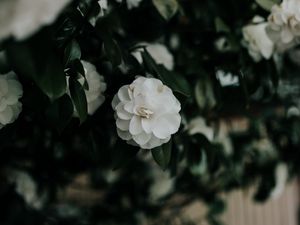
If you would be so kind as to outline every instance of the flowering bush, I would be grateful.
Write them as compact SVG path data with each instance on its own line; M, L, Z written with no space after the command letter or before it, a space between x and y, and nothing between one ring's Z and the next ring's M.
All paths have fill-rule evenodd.
M220 194L238 188L256 187L255 200L262 201L280 195L287 181L299 172L300 119L299 54L299 0L188 1L181 0L1 0L0 5L0 171L1 184L0 191L1 206L0 223L9 225L62 224L171 224L174 217L184 224L191 224L181 218L178 208L197 199L204 201L209 207L205 220L212 224L219 224L218 215L224 210L225 205ZM82 185L88 190L81 199L76 189Z

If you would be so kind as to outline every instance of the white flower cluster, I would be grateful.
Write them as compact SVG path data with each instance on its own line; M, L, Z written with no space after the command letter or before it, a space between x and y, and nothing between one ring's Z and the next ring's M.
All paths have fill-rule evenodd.
M11 123L15 121L19 115L22 109L22 105L19 101L23 94L23 90L22 86L19 82L15 73L14 72L10 72L10 73L4 75L0 75L0 129L4 127L6 125Z
M258 16L255 16L251 24L243 27L243 31L244 41L251 57L253 58L255 62L259 62L263 58L270 59L275 52L280 53L285 51L291 48L300 43L300 0L283 0L280 5L276 4L272 8L267 22L264 21L264 19Z
M121 139L128 141L128 143L139 146L143 149L151 149L159 146L169 141L172 134L176 133L178 130L181 122L181 118L179 112L181 109L180 103L173 94L172 90L163 84L160 80L153 78L138 77L132 84L123 86L119 90L112 102L112 106L115 112L117 131Z
M166 47L166 46L159 43L146 43L142 42L142 43L137 44L137 46L145 46L146 49L157 64L162 64L165 68L169 70L173 70L174 68L174 57ZM143 62L141 52L144 50L141 48L140 48L132 53L135 58L141 63Z
M300 43L300 0L283 0L280 5L273 5L271 13L268 19L269 23L267 31L269 36L276 44L279 51L282 51L296 44Z
M85 90L85 92L87 100L88 108L88 113L89 115L93 115L97 109L101 106L105 99L104 95L103 94L106 89L106 83L104 82L104 78L98 73L95 66L90 63L83 60L81 60L81 62L84 68L86 81L88 85L88 90ZM82 77L77 81L79 81L81 85L83 85L85 81L84 77ZM74 116L77 116L76 110L75 112Z
M43 26L51 24L56 18L61 11L71 0L6 0L0 0L0 39L9 38L7 37L12 36L19 40L26 38L35 32Z
M252 57L255 62L259 62L262 58L269 59L270 59L273 53L274 49L274 44L267 35L266 28L268 26L268 22L264 22L264 19L258 16L257 16L253 18L252 24L250 24L246 26L242 29L246 47L248 48L249 55Z

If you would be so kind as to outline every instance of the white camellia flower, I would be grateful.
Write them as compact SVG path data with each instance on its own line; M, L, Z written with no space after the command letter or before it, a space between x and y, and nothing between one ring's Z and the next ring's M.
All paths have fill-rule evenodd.
M252 20L253 24L248 25L244 27L242 29L245 42L245 45L248 49L249 54L253 59L255 62L259 62L262 58L269 59L270 59L273 54L274 50L274 44L271 40L267 34L266 29L267 25L268 27L268 22L263 22L263 18L257 16Z
M139 6L142 0L126 0L128 10L129 9L130 10L131 9ZM120 3L124 0L115 0Z
M122 86L112 101L112 106L116 113L115 113L118 136L119 135L121 139L128 141L128 143L139 146L143 149L151 149L159 146L169 141L172 134L176 133L178 130L180 125L181 119L179 112L181 109L180 103L173 94L172 90L163 84L160 80L153 78L138 77L132 84Z
M22 109L22 105L19 101L23 94L23 90L22 86L17 79L17 75L13 72L9 72L9 73L4 75L0 75L0 129L4 127L6 125L12 123L16 120L20 113Z
M0 0L0 39L8 38L8 37L12 36L19 40L25 39L41 28L42 26L52 24L56 18L61 11L71 0Z
M106 89L106 83L104 82L104 78L98 73L95 66L88 62L83 60L81 60L81 62L84 68L85 72L85 77L89 88L85 92L87 100L88 109L88 113L89 115L93 115L97 109L101 106L105 99L103 93ZM78 81L83 85L85 81L84 77L81 77ZM74 116L77 116L76 110L75 112ZM67 82L68 84L68 79Z
M152 43L154 44L146 43L140 43L136 45L139 46L144 46L147 48L146 49L157 64L161 64L166 67L165 68L169 70L173 70L174 66L174 57L166 47L166 46L159 43ZM143 61L141 53L144 50L141 48L139 48L132 53L135 58L140 62L138 63L142 63Z
M267 28L267 32L270 38L276 43L276 47L278 51L283 51L299 43L300 35L300 0L283 0L280 5L274 5L272 8L271 13L268 19L269 23Z

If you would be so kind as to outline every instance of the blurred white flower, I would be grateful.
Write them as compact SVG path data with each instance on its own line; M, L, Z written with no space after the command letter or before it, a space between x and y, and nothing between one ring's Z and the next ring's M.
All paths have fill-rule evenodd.
M142 0L126 0L128 10L129 9L130 10L131 9L139 6ZM115 0L120 3L124 0Z
M287 164L283 163L280 163L276 166L275 171L275 182L276 182L275 186L270 195L271 197L275 199L279 197L280 197L284 190L287 182L288 180L289 173L288 172L288 168Z
M41 28L42 26L52 24L56 18L61 11L71 0L0 0L0 39L8 38L8 37L12 36L19 40L25 39Z
M263 21L262 17L257 16L252 20L253 24L250 24L242 28L245 44L245 45L248 49L249 54L253 59L255 62L259 62L262 58L269 59L270 59L274 51L274 44L271 40L267 34L266 29L268 25L268 23Z
M170 172L168 171L164 171L156 165L155 165L149 170L152 181L152 182L149 188L149 198L150 202L155 203L160 202L158 201L169 194L174 190L175 184L175 178L172 178Z
M17 170L8 170L8 174L9 182L13 183L15 186L15 191L23 198L27 205L35 209L41 209L44 205L47 199L47 195L46 192L40 193L39 192L37 185L33 178L27 173L23 171Z
M105 98L103 94L106 89L106 83L104 82L104 78L98 73L95 66L90 63L83 60L81 60L81 62L84 68L86 81L88 85L88 90L85 90L86 98L87 98L88 112L89 115L93 115L97 109L101 106L105 99ZM81 85L84 85L85 81L84 77L80 77L79 81ZM77 116L76 110L75 112L74 116ZM67 84L69 83L67 79Z
M181 119L179 112L181 108L180 103L173 94L172 90L163 84L160 80L153 78L138 77L132 84L122 86L112 101L112 106L116 113L115 113L117 129L118 134L122 140L126 140L133 145L137 145L144 149L151 149L159 146L169 141L172 134L176 133L178 130L180 125Z
M140 43L136 45L139 46L144 46L147 48L146 49L157 64L161 64L166 67L165 68L169 70L173 70L174 66L174 57L166 47L166 46L159 43L152 43L154 44L146 43ZM132 53L135 58L140 62L138 63L142 63L143 61L141 53L144 50L141 48L139 48Z
M204 118L200 117L198 117L193 119L187 124L186 128L188 132L189 135L194 135L198 133L204 135L209 141L213 141L214 135L214 131L212 127L207 126L205 121Z
M108 8L108 4L107 0L99 0L98 2L101 8L101 10L107 10Z
M201 117L197 117L193 119L187 124L185 129L187 129L189 135L201 134L205 136L211 143L215 144L219 144L221 145L223 149L225 154L228 155L232 154L233 150L233 148L231 140L229 136L228 128L225 122L221 121L220 122L218 128L219 129L216 129L207 125L206 124L205 119ZM203 168L199 164L200 168Z
M299 43L300 33L300 0L283 0L280 5L274 5L272 8L271 13L268 19L269 23L267 28L267 32L269 36L275 43L278 51L283 51Z
M22 86L18 80L16 74L13 72L9 72L9 73L4 75L0 75L0 129L4 127L6 125L12 123L16 120L20 113L22 109L22 105L19 101L23 94L23 90Z
M222 87L231 86L235 86L239 84L239 80L237 76L234 76L230 73L226 73L222 70L218 70L216 73L216 75L218 79L219 80Z

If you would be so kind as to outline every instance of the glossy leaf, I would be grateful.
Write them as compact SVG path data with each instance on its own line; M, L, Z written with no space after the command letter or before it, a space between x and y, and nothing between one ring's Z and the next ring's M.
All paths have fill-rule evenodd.
M156 162L162 169L166 169L168 166L170 162L171 158L172 145L172 141L169 141L169 142L159 147L155 148L151 150L153 158Z
M80 83L75 79L69 79L69 83L70 93L75 107L79 117L81 123L83 123L86 119L88 114L87 113L87 101L84 89Z

